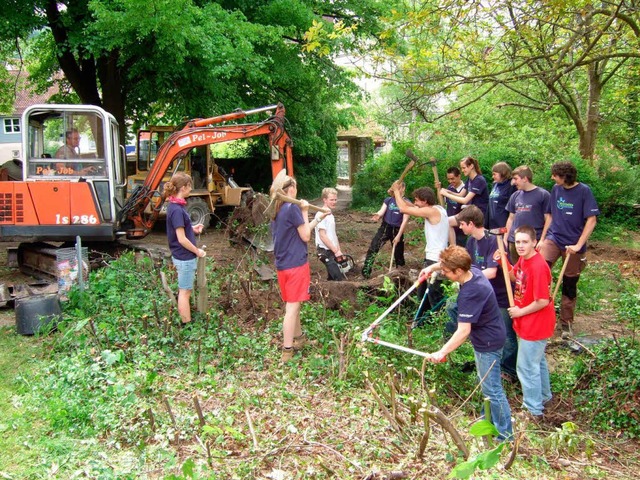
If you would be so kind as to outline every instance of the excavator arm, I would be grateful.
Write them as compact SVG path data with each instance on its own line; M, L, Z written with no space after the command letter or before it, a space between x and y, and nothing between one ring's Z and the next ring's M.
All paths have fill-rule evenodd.
M150 215L144 211L154 197L161 199L162 195L158 190L163 177L174 160L184 156L192 149L196 147L266 135L268 137L271 150L271 166L273 179L284 167L289 175L293 175L292 141L285 129L285 110L281 104L245 111L239 110L232 113L210 118L191 120L181 129L173 133L161 146L144 183L136 188L120 212L121 224L132 226L124 231L128 239L137 239L145 237L151 230L157 219L163 202L158 202ZM261 123L245 124L215 125L224 122L240 119L249 115L275 109L275 114Z

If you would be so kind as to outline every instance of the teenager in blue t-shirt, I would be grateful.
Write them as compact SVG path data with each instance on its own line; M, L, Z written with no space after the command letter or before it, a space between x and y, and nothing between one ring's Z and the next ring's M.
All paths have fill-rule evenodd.
M507 375L506 379L513 381L517 378L516 366L518 351L518 342L508 310L510 306L504 275L499 264L493 257L498 248L498 238L494 235L490 235L488 231L482 227L484 220L483 215L477 207L471 206L466 208L456 216L456 220L468 238L466 245L466 249L472 260L472 265L481 270L483 274L489 281L494 291L505 327L506 333L506 339L503 349L501 368L503 374ZM455 312L454 322L457 321L457 303L454 311L454 305L447 305L447 312L451 314ZM450 322L446 325L449 332L455 331L455 325Z
M499 309L495 294L491 285L480 270L471 266L471 258L465 248L453 246L444 250L440 256L440 262L424 269L420 274L427 276L438 270L448 279L460 284L458 299L458 329L439 351L429 354L427 360L437 363L442 361L469 338L473 346L478 376L483 394L490 399L491 419L499 433L499 439L503 440L512 436L511 410L502 385L500 370L501 357L506 336L505 328Z
M394 245L393 250L394 258L396 266L405 266L404 251L404 239L403 234L410 215L401 213L393 195L384 199L383 203L378 212L372 216L372 220L376 222L382 218L382 223L371 242L367 252L362 271L363 278L369 278L376 255L384 244L388 241ZM406 185L401 181L401 196L404 197ZM393 193L390 189L388 193Z
M466 205L470 204L478 207L486 215L489 199L489 195L487 181L481 173L480 167L478 161L471 157L466 157L461 160L460 165L462 172L467 178L465 185L466 194L463 196L454 194L444 187L438 190L442 197L450 199L462 205Z
M577 168L570 162L557 162L551 168L552 178L556 184L552 189L548 211L551 215L551 221L547 230L543 231L540 242L541 248L540 252L551 268L560 257L564 258L570 254L565 272L562 281L562 295L560 313L562 336L566 338L572 334L572 326L577 296L577 285L581 272L586 265L586 253L587 241L597 224L597 217L600 213L596 200L589 186L577 181Z
M461 178L461 171L456 167L451 167L447 169L447 180L448 184L447 189L455 195L464 197L466 194L465 185ZM462 205L459 203L449 198L445 198L445 206L448 217L454 217L461 211ZM453 228L455 239L455 244L459 246L465 246L467 237L458 226L454 226Z
M197 257L206 257L206 252L196 246L196 240L195 235L201 233L203 229L203 223L192 226L190 217L186 210L186 200L192 189L192 180L190 176L182 172L176 172L163 188L163 195L168 201L166 220L166 231L173 264L176 268L178 276L178 311L183 325L191 323L190 298L193 287L197 266Z
M512 263L516 262L519 256L515 247L515 231L518 227L527 225L535 229L537 239L536 250L541 246L540 240L544 229L549 227L551 220L551 215L549 211L550 193L544 189L532 183L533 174L530 168L526 166L519 166L513 172L512 177L517 190L508 201L506 209L509 213L504 236Z
M310 298L309 292L310 280L310 269L308 261L308 242L311 237L311 232L324 217L309 222L308 217L309 204L302 199L300 206L276 200L276 213L271 225L278 282L281 292L281 296L285 304L285 313L283 321L283 343L281 361L286 362L293 358L294 350L300 350L306 343L306 338L301 329L300 316L301 304ZM295 198L297 194L297 183L293 178L285 175L282 179L275 177L282 184L275 184L271 186L272 191L282 190L287 196Z
M512 185L511 168L506 162L498 162L492 168L492 177L494 182L489 197L489 201L485 221L485 226L490 229L493 229L505 227L509 214L505 208L511 196L515 191L516 187Z

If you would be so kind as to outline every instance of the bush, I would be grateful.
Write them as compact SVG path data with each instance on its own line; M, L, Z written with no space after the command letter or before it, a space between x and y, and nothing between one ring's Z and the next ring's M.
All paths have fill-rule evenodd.
M577 409L586 416L593 427L604 431L611 430L635 438L640 437L640 413L637 407L640 400L640 344L633 339L624 338L609 340L598 345L593 350L595 357L578 361L574 368L578 378L574 399Z

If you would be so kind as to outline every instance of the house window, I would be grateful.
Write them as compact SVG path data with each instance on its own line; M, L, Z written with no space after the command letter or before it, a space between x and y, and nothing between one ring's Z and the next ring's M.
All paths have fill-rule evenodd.
M20 133L20 119L18 118L5 118L4 121L4 133L8 134L15 133Z

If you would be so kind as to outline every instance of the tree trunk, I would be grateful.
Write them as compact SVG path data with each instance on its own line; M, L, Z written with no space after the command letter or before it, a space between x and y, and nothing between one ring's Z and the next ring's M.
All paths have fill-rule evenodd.
M599 63L589 64L588 74L589 84L589 97L587 103L585 115L586 120L583 124L583 128L579 130L579 149L581 157L586 160L592 165L594 158L597 135L600 121L599 104L602 93L602 80L599 71Z
M119 125L119 135L121 144L126 146L126 131L125 116L126 90L124 86L122 71L118 64L119 60L119 55L118 51L111 51L108 56L99 57L97 64L97 71L102 91L102 106L115 117Z

